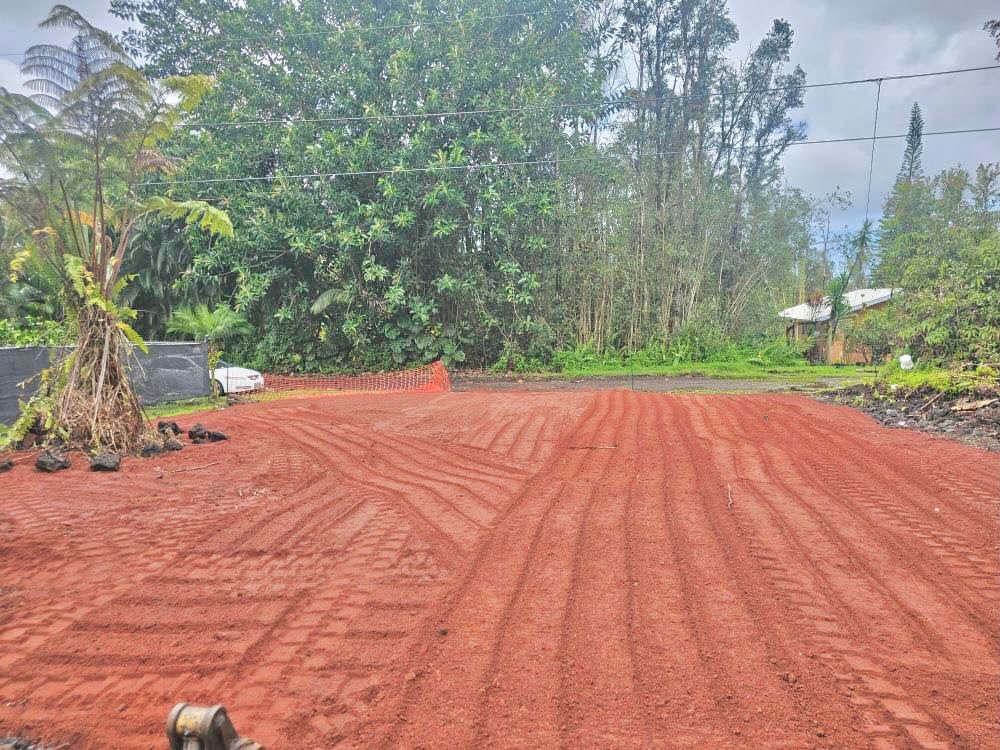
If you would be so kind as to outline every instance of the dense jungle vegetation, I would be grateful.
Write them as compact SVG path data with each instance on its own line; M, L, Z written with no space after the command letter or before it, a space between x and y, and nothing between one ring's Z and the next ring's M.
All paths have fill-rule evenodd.
M1000 167L993 163L928 177L920 166L922 120L916 107L902 167L881 222L844 237L831 234L828 212L848 195L808 196L783 181L782 156L807 133L796 115L806 96L806 72L790 64L794 30L779 18L740 63L728 56L739 35L722 0L587 0L580 2L482 0L349 2L345 0L112 0L113 12L133 25L120 41L150 80L204 80L207 88L159 146L170 167L133 186L139 197L161 195L180 206L199 200L229 215L234 234L199 231L197 225L167 214L133 229L122 255L120 305L137 311L132 326L148 340L172 335L171 319L197 308L237 314L249 324L229 327L222 341L230 358L268 371L394 368L441 358L449 365L524 368L632 359L652 365L749 355L779 364L799 355L782 344L777 310L821 295L838 283L902 287L900 302L851 333L854 341L940 360L1000 361ZM44 261L38 231L0 204L0 259L10 271L0 290L0 343L51 341L63 336L67 307L60 271Z

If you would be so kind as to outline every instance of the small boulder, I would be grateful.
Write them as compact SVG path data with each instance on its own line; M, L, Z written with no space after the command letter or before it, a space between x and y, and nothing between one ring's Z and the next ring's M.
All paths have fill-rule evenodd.
M166 437L179 435L182 431L176 422L172 421L159 421L157 425L157 431Z
M65 455L58 451L51 449L47 449L40 454L36 459L35 465L38 470L51 473L67 469L71 466L71 462Z
M0 473L4 473L10 471L14 468L14 462L10 459L0 460Z
M90 465L91 471L116 472L120 469L121 458L118 454L110 452L103 452L91 458Z
M171 437L164 441L163 448L166 451L177 451L182 450L184 446L181 441L174 437Z
M216 442L228 440L228 436L224 433L219 431L207 431L205 438L210 442Z
M163 452L163 446L160 442L154 441L149 441L143 445L140 451L140 455L144 458L152 457L158 455Z
M208 437L208 431L202 424L196 424L188 431L188 435L191 440L202 440Z
M20 441L18 441L15 447L18 450L29 450L34 447L39 440L39 436L29 431Z

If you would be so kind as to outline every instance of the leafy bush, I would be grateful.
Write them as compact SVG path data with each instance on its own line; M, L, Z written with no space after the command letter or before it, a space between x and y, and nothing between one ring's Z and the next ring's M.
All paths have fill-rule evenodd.
M752 348L752 352L746 358L747 363L760 365L766 367L777 367L803 365L807 364L805 353L811 348L813 343L811 338L797 343L788 341L785 337L768 338Z
M611 350L599 353L590 345L581 345L572 350L556 352L551 359L552 368L559 371L578 372L637 369L665 369L682 365L708 363L760 367L788 367L808 364L804 354L811 346L812 341L789 342L783 337L762 339L755 342L740 342L722 335L716 329L691 329L680 332L668 345L661 340L654 340L633 354Z
M897 359L892 359L881 371L876 385L879 390L889 394L898 389L907 392L928 388L954 395L981 393L995 393L1000 391L1000 378L997 369L982 364L974 369L964 369L956 366L944 367L939 362L927 361L919 361L913 370L901 370Z
M622 357L616 352L609 349L602 353L597 352L589 342L588 344L578 345L574 350L554 352L551 362L554 369L561 371L581 371L625 367Z
M898 331L899 322L895 310L891 305L878 310L871 311L859 319L852 319L845 331L845 343L848 350L865 356L868 363L879 363L885 360L900 343Z
M31 317L27 317L21 321L16 321L0 318L0 345L7 346L43 346L54 345L67 342L69 338L66 326L61 321L47 320Z

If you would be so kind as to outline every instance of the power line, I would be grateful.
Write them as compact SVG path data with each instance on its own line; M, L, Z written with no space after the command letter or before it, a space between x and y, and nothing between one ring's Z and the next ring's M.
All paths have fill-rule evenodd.
M453 18L394 25L353 27L345 24L342 28L311 32L293 32L281 35L270 35L231 37L223 41L230 42L251 42L273 40L278 42L292 38L302 38L318 36L331 36L348 32L394 31L448 25L452 25L469 21L496 21L514 18L522 18L553 14L573 9L569 6L564 7L487 16L470 15L458 16ZM0 57L15 57L24 56L25 52L12 52L0 52Z
M872 138L872 143L870 159L865 216L866 223L869 217L873 176L878 124L880 102L882 87L882 80L876 81L877 91L874 114Z
M489 108L428 112L300 118L262 118L254 120L190 123L193 128L214 128L277 124L293 125L298 123L309 124L325 123L329 124L407 119L429 119L441 117L457 117L592 107L609 108L647 105L662 100L683 100L742 95L773 93L800 88L820 88L871 83L879 81L924 78L1000 69L1000 65L944 70L912 74L848 80L755 89L744 89L696 94L670 95L631 101L596 100L579 102L569 102L541 105L526 105L517 107Z
M872 83L882 81L926 78L993 70L1000 70L1000 64L967 68L943 70L872 78L854 79L788 86L664 96L627 101L598 100L578 102L565 102L552 104L423 112L396 113L375 115L353 115L329 117L289 117L242 120L187 123L190 129L207 128L242 127L260 125L328 124L453 117L461 117L591 107L610 108L648 105L657 101L671 98L683 101L691 99L714 98L729 96L774 93L799 88L821 88ZM49 129L57 132L62 129Z
M274 175L270 176L258 176L203 178L167 181L153 181L140 183L145 186L165 186L189 184L213 184L235 182L268 182L282 180L311 179L437 172L458 171L478 171L517 166L553 165L580 162L596 162L622 159L616 155L589 157L573 157L562 159L544 159L461 165L450 165L423 167L399 167L388 169ZM897 134L799 141L787 145L791 146L814 145L896 139L905 139L908 134ZM934 136L1000 132L1000 126L994 127L932 131L923 132L923 137ZM680 151L673 151L666 154L680 154Z

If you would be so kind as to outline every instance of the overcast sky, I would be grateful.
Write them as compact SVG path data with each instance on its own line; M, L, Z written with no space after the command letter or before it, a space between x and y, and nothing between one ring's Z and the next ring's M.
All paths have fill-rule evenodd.
M981 66L995 63L996 45L981 28L988 18L1000 16L997 0L730 0L731 14L742 35L732 54L739 59L767 32L775 16L789 20L795 32L793 63L802 65L811 83ZM1000 126L1000 70L883 84L878 130L881 135L906 132L911 104L919 100L928 131ZM796 146L790 150L785 160L787 182L819 197L839 188L852 194L853 206L834 215L833 229L856 228L864 218L870 143ZM863 85L809 90L799 117L807 123L809 139L869 136L873 125L875 85ZM985 134L927 137L924 144L924 168L930 175L958 163L972 170L979 162L1000 160L1000 132ZM53 32L41 32L36 26L47 8L46 3L0 2L0 53L19 52L32 43L53 40ZM871 211L876 218L900 164L903 148L902 141L881 141L877 143ZM107 0L77 0L72 4L94 23L117 32L123 26L107 12ZM18 57L2 56L0 60L0 86L19 90Z
M985 20L1000 16L1000 5L994 0L745 0L730 0L731 14L742 35L734 55L740 58L767 31L774 16L787 19L795 31L792 60L803 67L810 83L993 65L998 48L982 29ZM912 103L919 100L927 131L1000 126L1000 70L883 83L878 128L880 134L906 133ZM859 226L864 216L871 142L851 144L803 145L790 149L784 163L788 182L820 197L839 187L852 193L854 206L834 216L833 229ZM872 132L876 85L863 85L808 90L801 119L807 123L809 139L867 136ZM1000 132L983 134L929 137L924 140L923 165L929 175L958 164L973 170L981 162L1000 161ZM902 141L877 142L872 195L872 214L877 217L899 167L904 146Z

